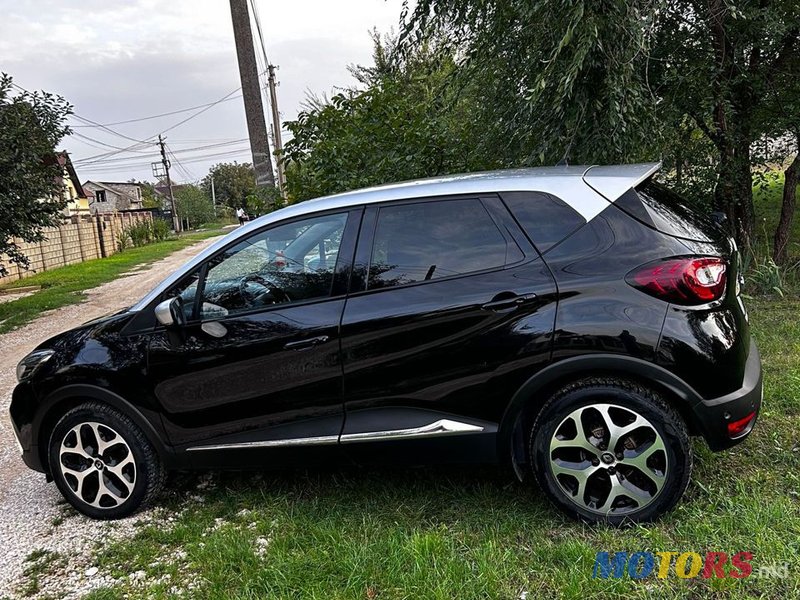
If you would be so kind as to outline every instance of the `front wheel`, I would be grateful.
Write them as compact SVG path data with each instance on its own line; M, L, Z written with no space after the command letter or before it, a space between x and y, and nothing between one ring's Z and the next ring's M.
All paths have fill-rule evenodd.
M554 504L571 516L590 522L604 522L615 525L653 520L674 507L683 494L689 482L692 465L692 452L685 424L679 415L660 396L641 386L624 380L595 378L576 382L557 392L544 406L532 428L530 440L531 461L536 479Z
M54 480L65 499L81 513L96 519L116 519L130 515L154 499L163 487L165 473L156 451L138 426L124 414L106 405L91 402L83 404L69 411L58 421L51 435L49 445L49 463Z

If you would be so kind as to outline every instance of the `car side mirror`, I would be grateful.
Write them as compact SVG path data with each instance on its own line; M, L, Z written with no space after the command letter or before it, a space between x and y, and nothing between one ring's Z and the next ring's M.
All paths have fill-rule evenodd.
M183 308L183 302L180 296L165 300L158 304L154 310L157 321L161 324L167 327L179 327L185 325L185 318Z

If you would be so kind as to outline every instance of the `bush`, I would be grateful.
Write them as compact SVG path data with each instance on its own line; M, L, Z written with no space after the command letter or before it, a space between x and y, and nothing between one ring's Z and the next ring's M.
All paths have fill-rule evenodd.
M116 243L118 252L122 252L130 246L130 237L127 228L122 231L116 234Z
M134 247L144 246L151 241L151 227L149 222L146 221L137 223L126 228L126 229Z
M171 228L168 222L162 219L155 218L150 222L151 236L152 240L157 242L166 240L171 235Z

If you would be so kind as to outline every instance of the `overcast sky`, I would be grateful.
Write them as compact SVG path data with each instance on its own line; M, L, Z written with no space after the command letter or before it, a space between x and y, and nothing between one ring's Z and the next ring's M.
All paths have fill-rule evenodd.
M240 87L228 0L80 0L0 0L0 71L9 73L17 84L30 90L41 89L60 94L73 104L76 115L105 125L214 102ZM294 119L308 93L329 94L334 87L353 84L346 65L370 63L372 46L369 31L376 27L382 34L397 29L402 0L290 0L285 2L256 0L270 62L280 66L278 96L282 121ZM180 165L173 160L172 176L179 181L201 179L215 162L251 160L245 139L247 135L242 100L239 93L164 134ZM127 147L136 142L72 118L74 131L93 140L72 136L61 143L77 164L80 180L123 181L133 178L152 180L150 162L159 158L148 145L89 164L91 157ZM132 123L108 125L111 130L135 140L146 140L197 112L191 111Z

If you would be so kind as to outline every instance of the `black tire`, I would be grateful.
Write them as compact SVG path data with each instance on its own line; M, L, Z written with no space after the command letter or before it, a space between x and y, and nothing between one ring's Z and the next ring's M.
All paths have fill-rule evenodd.
M152 502L159 495L167 475L155 449L142 431L129 417L108 405L88 401L70 410L58 421L51 434L48 447L49 463L55 483L66 500L81 513L95 519L116 519L128 516ZM105 455L99 452L102 443ZM66 449L62 456L62 443Z
M693 457L686 426L679 414L657 393L638 384L621 379L599 377L580 380L561 389L546 402L531 429L529 441L530 463L535 477L551 501L566 514L582 521L615 525L652 521L672 509L685 492L690 479ZM601 448L611 441L601 426L590 431L603 433L600 438L594 436L584 437L590 446L597 446L596 455L583 448L562 448L557 445L571 445L578 437L575 415L583 422L581 431L585 431L594 414L602 418L611 414L618 420L630 419L636 414L648 423L627 436L621 436L614 448ZM630 485L634 480L650 485L649 496L628 494L616 484ZM629 452L631 457L641 454L651 474L642 479L643 471L637 472L627 461ZM574 464L589 465L583 489L579 477L573 477L560 466L572 469ZM637 437L643 440L641 453L636 445L628 451L626 444L634 445ZM602 413L597 409L609 406L613 412ZM620 496L612 500L612 490L622 491ZM576 430L574 439L570 437L573 426ZM613 507L616 502L626 506ZM551 451L551 442L557 446ZM564 452L572 453L566 458Z

